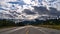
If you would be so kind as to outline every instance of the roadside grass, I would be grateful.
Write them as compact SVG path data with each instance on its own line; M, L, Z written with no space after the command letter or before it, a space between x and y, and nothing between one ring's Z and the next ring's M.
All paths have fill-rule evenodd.
M8 28L17 27L24 27L22 26L0 26L0 29Z
M37 25L40 27L50 28L60 30L60 25Z
M5 26L3 27L4 26L0 27L0 29L8 28L17 27L15 26Z

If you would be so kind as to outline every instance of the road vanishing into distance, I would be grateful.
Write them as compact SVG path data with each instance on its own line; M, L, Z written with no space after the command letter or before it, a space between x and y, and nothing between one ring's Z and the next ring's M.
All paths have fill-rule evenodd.
M30 26L24 26L22 27L16 27L10 28L0 29L0 34L60 34L60 30L51 29L47 28L40 27Z

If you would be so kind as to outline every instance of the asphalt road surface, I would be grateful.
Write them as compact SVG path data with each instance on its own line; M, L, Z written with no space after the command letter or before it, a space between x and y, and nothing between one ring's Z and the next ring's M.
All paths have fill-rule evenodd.
M3 29L0 29L0 34L60 34L60 30L51 29L47 28L40 27L30 26L25 26L23 27L16 27Z

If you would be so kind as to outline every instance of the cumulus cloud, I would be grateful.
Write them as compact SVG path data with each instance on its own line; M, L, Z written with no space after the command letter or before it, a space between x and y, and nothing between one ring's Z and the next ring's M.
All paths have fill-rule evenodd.
M53 18L58 18L60 15L60 10L59 12L56 8L50 7L49 6L49 10L47 9L45 8L47 7L43 7L42 6L38 7L34 7L34 11L38 13L40 16L39 18L47 18L45 19L50 18L52 19Z
M28 9L24 9L23 13L25 13L29 15L33 15L36 14L36 13Z
M38 13L39 14L45 14L49 11L48 10L47 8L42 6L40 7L34 6L34 11Z
M8 18L12 19L16 19L27 20L32 20L37 18L40 19L45 19L56 18L60 16L60 0L0 0L0 18L1 18L5 19L4 18L8 19ZM3 15L3 16L2 17L2 15Z

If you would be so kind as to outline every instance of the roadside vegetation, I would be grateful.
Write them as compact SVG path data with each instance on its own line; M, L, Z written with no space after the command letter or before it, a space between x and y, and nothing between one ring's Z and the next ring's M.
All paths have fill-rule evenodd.
M0 29L3 28L8 28L12 27L23 26L23 24L21 23L16 23L13 21L9 19L0 19Z
M10 27L15 26L15 23L12 21L4 19L0 19L0 28Z
M43 27L48 28L56 29L60 30L60 18L58 19L52 19L40 22L40 25L38 21L38 24L35 24L35 26Z
M47 20L49 19L45 20L41 20L35 19L35 21L25 21L16 23L12 20L6 19L0 19L0 28L11 27L16 27L21 26L30 25L42 27L48 28L59 29L60 31L60 18L58 19L51 19Z
M38 27L41 27L48 28L60 30L60 25L38 25Z

